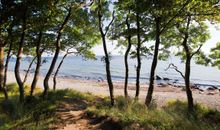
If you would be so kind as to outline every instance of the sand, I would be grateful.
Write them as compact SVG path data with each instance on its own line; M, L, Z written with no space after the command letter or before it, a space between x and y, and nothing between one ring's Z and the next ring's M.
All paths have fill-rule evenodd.
M102 96L109 96L109 90L106 82L100 82L92 80L82 80L65 77L58 77L57 80L57 89L65 89L67 88L76 90L82 92L86 93L87 92L97 95ZM173 100L177 99L181 100L186 101L187 99L185 91L182 90L182 88L178 88L168 85L167 86L159 87L155 87L154 93L153 94L153 98L156 102L158 107L164 106L169 100ZM194 102L196 103L200 103L204 104L210 108L220 110L220 94L219 90L214 90L202 92L198 90L194 89L193 90L193 94ZM114 82L114 94L117 95L122 95L124 94L123 89L123 83L118 82ZM143 102L145 98L147 93L148 86L144 84L141 84L140 99ZM134 97L135 93L135 85L130 83L128 87L129 91L128 89L129 96ZM12 83L16 82L16 80L13 72L8 72L8 79L7 83ZM33 78L33 74L29 74L26 84L31 84ZM39 79L37 86L43 88L43 79L42 75ZM52 85L52 78L51 78L49 83L52 90L53 83Z

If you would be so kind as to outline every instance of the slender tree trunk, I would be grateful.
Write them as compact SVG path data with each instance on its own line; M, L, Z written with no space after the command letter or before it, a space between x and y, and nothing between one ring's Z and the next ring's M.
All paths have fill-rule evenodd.
M15 73L15 77L19 87L20 98L20 102L23 103L24 99L24 90L23 83L21 79L20 72L20 67L21 61L23 50L24 43L25 39L26 23L26 11L23 18L22 34L21 37L19 44L19 46L17 56L15 67L14 71Z
M46 98L47 98L49 86L49 80L52 73L54 69L56 62L57 61L61 46L60 41L62 33L69 19L70 19L72 8L70 7L68 11L68 13L58 32L58 34L57 39L55 44L56 46L56 50L53 58L49 69L48 72L45 77L44 82L44 90L43 97Z
M124 93L125 97L128 97L127 87L128 83L129 72L128 57L131 47L132 43L131 44L131 39L130 28L130 24L128 20L128 16L127 15L126 23L127 29L129 33L127 38L128 44L127 49L125 53L124 59L125 65L125 80L124 89Z
M4 72L4 80L3 87L6 88L7 91L6 85L7 81L7 79L8 65L10 61L11 56L11 52L13 43L13 39L12 36L13 38L12 33L12 25L8 30L8 36L10 40L9 45L9 47L6 58Z
M31 68L33 64L37 57L36 55L31 61L26 72L23 82L23 86L24 86L27 80L27 78L29 74Z
M36 48L37 60L36 67L33 80L31 86L30 96L33 96L34 90L36 88L37 82L39 78L41 64L42 58L42 53L44 53L40 51L41 42L42 36L42 34L43 36L42 31L40 31L38 40Z
M111 77L110 66L109 55L107 50L106 41L106 33L103 32L102 23L102 19L101 8L102 10L100 0L99 1L99 9L98 13L99 27L100 32L102 40L103 46L105 57L105 63L106 75L108 84L110 93L111 103L112 107L114 104L114 97L113 92L114 94L114 89ZM107 29L106 32L108 31Z
M0 92L1 90L4 94L6 101L8 99L8 95L6 89L4 87L4 45L2 44L0 44Z
M66 53L61 60L54 75L53 80L53 88L54 92L56 89L56 85L57 83L56 78L63 63L68 54L69 53Z
M113 93L114 93L113 85L111 77L110 66L109 56L107 52L106 41L105 37L106 36L102 35L103 46L105 54L105 58L106 68L106 72L107 80L110 92L111 104L113 107L114 103L114 97Z
M136 93L135 97L137 100L139 96L140 86L140 77L141 63L140 50L141 46L140 31L140 27L139 14L137 9L136 18L137 32L137 39L138 41L136 50L137 52L137 61L136 76ZM138 6L138 1L137 4Z
M191 57L189 56L190 57L187 56L185 67L185 84L187 97L188 103L188 110L189 112L193 112L194 110L193 99L192 92L190 86L190 76L191 66L190 68L191 61Z
M185 36L182 44L185 51L186 56L185 71L185 82L186 92L188 103L188 110L191 114L194 110L194 108L193 101L192 92L190 88L190 76L191 66L190 68L191 62L191 56L189 46L187 45L188 39L188 34L189 36L188 31L191 20L191 18L189 15L188 20L186 30Z
M9 50L8 50L6 59L5 63L4 76L4 80L3 87L7 89L6 87L7 79L8 66L10 61L11 55L12 45L12 41L11 39L9 46Z
M153 61L152 63L150 75L150 82L147 95L146 97L145 104L149 107L151 102L154 88L155 75L155 71L157 66L158 58L159 49L160 41L160 18L156 18L155 20L156 24L156 39L154 53Z

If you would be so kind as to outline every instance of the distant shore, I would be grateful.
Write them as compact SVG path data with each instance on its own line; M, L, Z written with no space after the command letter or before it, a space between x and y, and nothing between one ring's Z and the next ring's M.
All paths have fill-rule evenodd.
M68 77L58 77L57 80L57 89L74 89L78 91L92 93L96 95L107 96L109 95L108 86L106 82L105 81L91 80L86 80L76 79ZM160 107L166 104L167 101L177 99L186 101L186 94L183 88L172 85L161 84L156 87L155 88L153 97L156 101L157 105ZM215 109L220 110L220 94L219 89L199 90L201 89L196 88L192 88L194 100L197 103L201 103L206 105L211 108ZM123 95L123 86L124 86L123 82L114 82L114 94L117 95ZM141 84L140 95L140 100L144 101L147 92L148 86L145 84ZM129 92L129 96L133 97L135 94L135 84L131 83L130 82L128 86ZM8 79L7 83L12 83L16 82L16 80L13 72L9 71L8 74ZM37 86L41 88L43 88L43 81L44 77L40 76ZM33 73L28 76L27 84L31 84L33 77ZM53 86L52 79L52 77L49 83L51 87Z

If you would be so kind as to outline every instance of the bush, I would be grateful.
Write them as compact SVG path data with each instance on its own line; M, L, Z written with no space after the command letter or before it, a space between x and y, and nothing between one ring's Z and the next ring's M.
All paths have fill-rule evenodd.
M18 91L19 93L19 88L17 83L9 83L11 84L7 84L6 87L7 91L13 95L15 94L19 94Z
M19 118L19 114L21 114L17 111L19 110L18 106L16 102L11 100L5 100L1 102L1 107L2 111L10 117L10 118L15 119Z
M9 115L13 115L16 111L16 107L14 103L10 100L5 100L1 102L1 107L4 112Z

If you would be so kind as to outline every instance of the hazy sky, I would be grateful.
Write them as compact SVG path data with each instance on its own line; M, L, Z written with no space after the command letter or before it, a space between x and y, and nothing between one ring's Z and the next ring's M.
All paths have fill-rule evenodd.
M211 48L215 46L217 42L220 42L220 25L215 26L208 23L206 24L208 24L211 38L203 45L202 49L205 53L209 53L210 49ZM113 44L112 41L107 40L108 51L111 52L112 55L118 55L122 54L118 52L122 50L119 49L115 49L115 44L116 46L115 41ZM93 52L94 51L96 55L104 55L103 48L102 49L102 44L96 46L93 48ZM123 50L122 52L124 52Z

